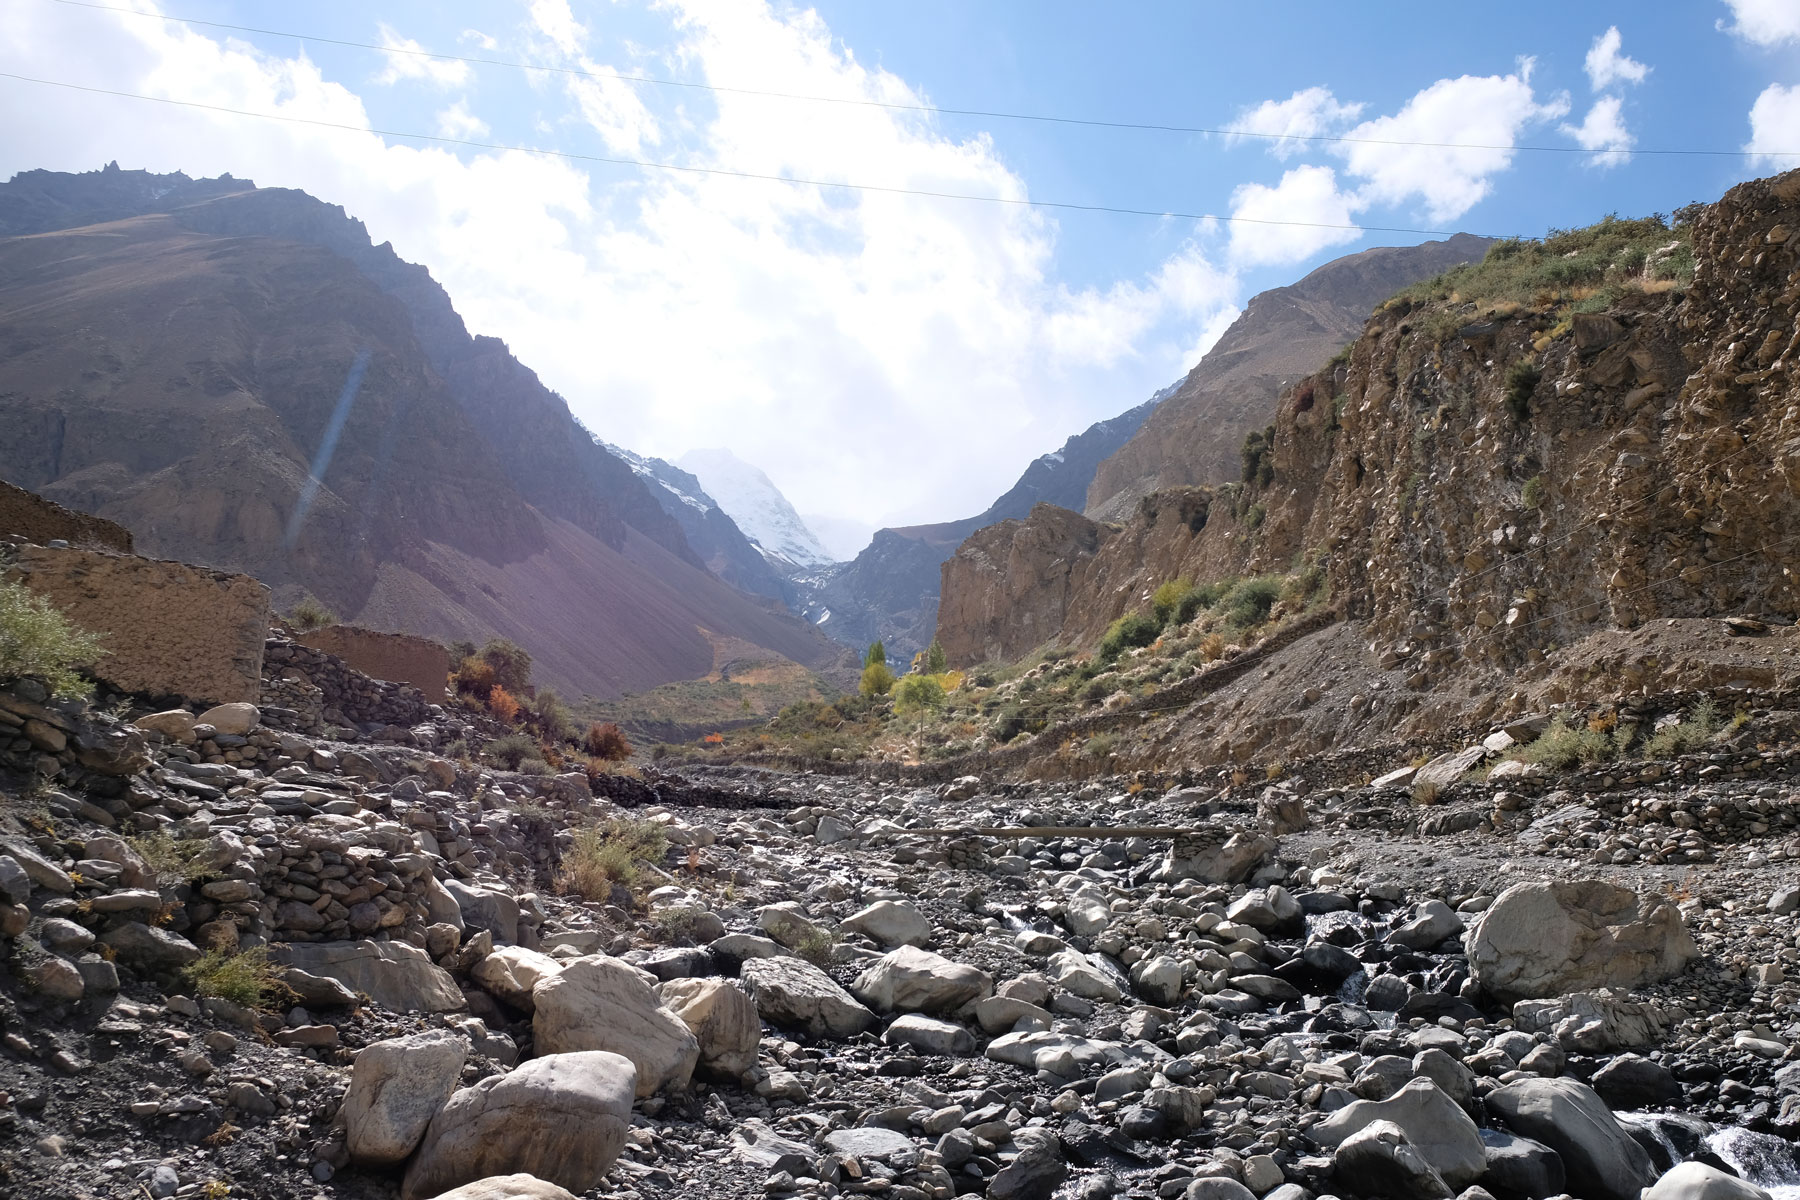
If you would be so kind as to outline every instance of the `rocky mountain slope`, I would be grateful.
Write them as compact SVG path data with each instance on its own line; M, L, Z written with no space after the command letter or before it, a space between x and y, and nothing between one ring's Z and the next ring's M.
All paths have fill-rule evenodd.
M0 443L0 476L126 524L146 551L246 570L271 583L284 603L310 591L349 619L443 638L509 636L546 662L545 681L602 696L707 674L714 664L713 636L738 638L812 667L831 662L837 650L802 623L711 575L673 518L624 462L607 452L497 339L471 338L430 274L371 244L359 222L299 192L111 170L78 176L31 172L0 188L0 413L10 432Z
M724 449L691 450L680 458L679 466L696 478L726 511L776 569L786 572L826 566L833 559L779 489L764 472Z
M1097 521L1127 520L1140 497L1173 486L1224 483L1239 477L1239 449L1248 431L1262 428L1274 415L1276 398L1283 388L1316 369L1359 334L1371 309L1405 286L1482 256L1490 242L1472 235L1462 234L1409 247L1379 247L1331 261L1292 285L1259 293L1157 412L1145 420L1137 433L1097 468L1082 505L1069 504Z
M1461 234L1441 242L1374 249L1332 261L1294 285L1260 293L1187 377L1119 416L1096 424L1031 464L1012 488L981 514L964 520L882 531L854 563L823 574L803 587L809 612L831 611L822 629L849 645L862 645L878 636L909 655L932 640L938 621L942 566L964 540L1003 521L1023 519L1040 503L1088 513L1094 520L1123 521L1143 494L1174 482L1220 482L1237 477L1243 434L1268 422L1282 386L1319 366L1355 337L1372 308L1400 288L1482 254L1488 241ZM1015 628L1012 640L1027 636Z
M978 538L949 568L942 635L953 656L980 657L994 639L994 613L1036 593L1041 627L1060 626L1053 642L1091 646L1120 614L1147 607L1150 591L1167 580L1205 581L1297 570L1317 572L1341 625L1316 630L1257 669L1268 685L1234 684L1203 704L1187 696L1180 718L1153 718L1143 734L1163 754L1285 752L1343 739L1446 730L1586 694L1620 698L1704 687L1774 688L1785 651L1740 635L1764 628L1754 620L1717 631L1734 653L1679 634L1694 617L1760 617L1787 625L1800 610L1791 575L1800 562L1786 530L1799 515L1788 479L1800 385L1795 359L1800 173L1741 185L1674 232L1657 221L1609 221L1541 245L1508 245L1478 268L1402 294L1376 314L1348 356L1284 393L1267 466L1251 484L1155 493L1121 531L1041 515ZM1290 681L1312 673L1316 695L1298 711Z

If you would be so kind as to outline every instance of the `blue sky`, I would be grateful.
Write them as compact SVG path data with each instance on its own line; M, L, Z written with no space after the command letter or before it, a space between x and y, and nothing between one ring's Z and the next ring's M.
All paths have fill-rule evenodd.
M246 177L338 202L443 282L474 331L503 336L605 439L663 456L724 444L767 471L803 511L875 523L951 518L979 511L1034 457L1182 375L1249 297L1347 251L1423 238L1367 226L1533 235L1604 215L1666 211L1800 158L1654 155L1650 149L1800 151L1800 0L1432 7L1299 3L825 2L808 9L753 0L547 0L291 5L259 0L96 0L129 13L37 0L14 0L0 35L0 71L300 119L285 123L0 79L0 172L121 165ZM417 132L584 155L978 195L1355 226L1331 229L1046 210L695 175L406 139L374 131ZM1360 142L1302 143L960 116L938 107L1352 137ZM378 45L539 64L562 74L452 61L155 19L158 13ZM615 74L924 107L917 112L620 82ZM1422 149L1370 141L1478 143L1501 150ZM1630 151L1599 156L1503 148L1585 146Z

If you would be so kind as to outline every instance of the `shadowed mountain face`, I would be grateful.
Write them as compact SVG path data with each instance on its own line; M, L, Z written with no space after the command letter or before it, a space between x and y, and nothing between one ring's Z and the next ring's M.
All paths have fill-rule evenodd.
M832 661L838 651L803 623L708 573L675 521L626 464L596 443L555 396L495 338L471 338L430 273L370 244L360 223L301 193L112 170L80 176L32 172L0 188L0 426L0 477L126 524L143 551L248 571L271 583L283 603L309 590L349 619L446 638L509 635L540 658L544 682L605 696L709 672L715 637L736 637L813 667Z
M1373 308L1407 286L1484 255L1492 240L1461 233L1450 238L1409 247L1379 247L1328 262L1292 285L1256 294L1218 342L1130 439L1097 468L1082 503L1068 505L1097 520L1126 520L1144 495L1170 487L1229 482L1239 477L1241 448L1246 435L1272 421L1281 388L1318 368L1359 335Z

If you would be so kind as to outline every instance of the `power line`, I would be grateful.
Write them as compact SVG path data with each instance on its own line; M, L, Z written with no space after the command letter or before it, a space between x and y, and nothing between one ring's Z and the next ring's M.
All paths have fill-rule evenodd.
M1664 148L1609 149L1568 146L1433 142L1318 134L1314 135L1263 132L1229 127L1192 126L1149 122L1119 121L997 110L952 108L934 105L750 89L637 74L542 64L480 56L450 54L417 48L401 47L141 11L82 0L54 0L58 4L188 25L415 57L437 61L503 67L552 74L765 98L901 111L1133 131L1226 136L1290 142L1529 152L1583 155L1624 155L1746 157L1800 157L1800 152Z
M574 161L874 193L998 204L1014 207L1247 224L1448 237L1459 231L1270 219L995 196L827 180L555 150L404 131L380 129L322 119L238 109L222 105L150 95L2 72L0 78L64 89L286 123L485 150L521 153ZM1487 234L1482 237L1505 238L1519 235Z

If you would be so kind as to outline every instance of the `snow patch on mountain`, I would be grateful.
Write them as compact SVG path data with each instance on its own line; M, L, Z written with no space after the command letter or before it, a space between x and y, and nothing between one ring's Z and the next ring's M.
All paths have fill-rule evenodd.
M643 456L595 437L594 441L611 454L625 462L633 472L652 486L668 491L681 502L703 514L720 506L706 491L695 476L662 459Z
M696 478L704 489L772 563L779 567L818 567L835 561L774 483L761 470L723 449L694 450L680 457L676 465Z

